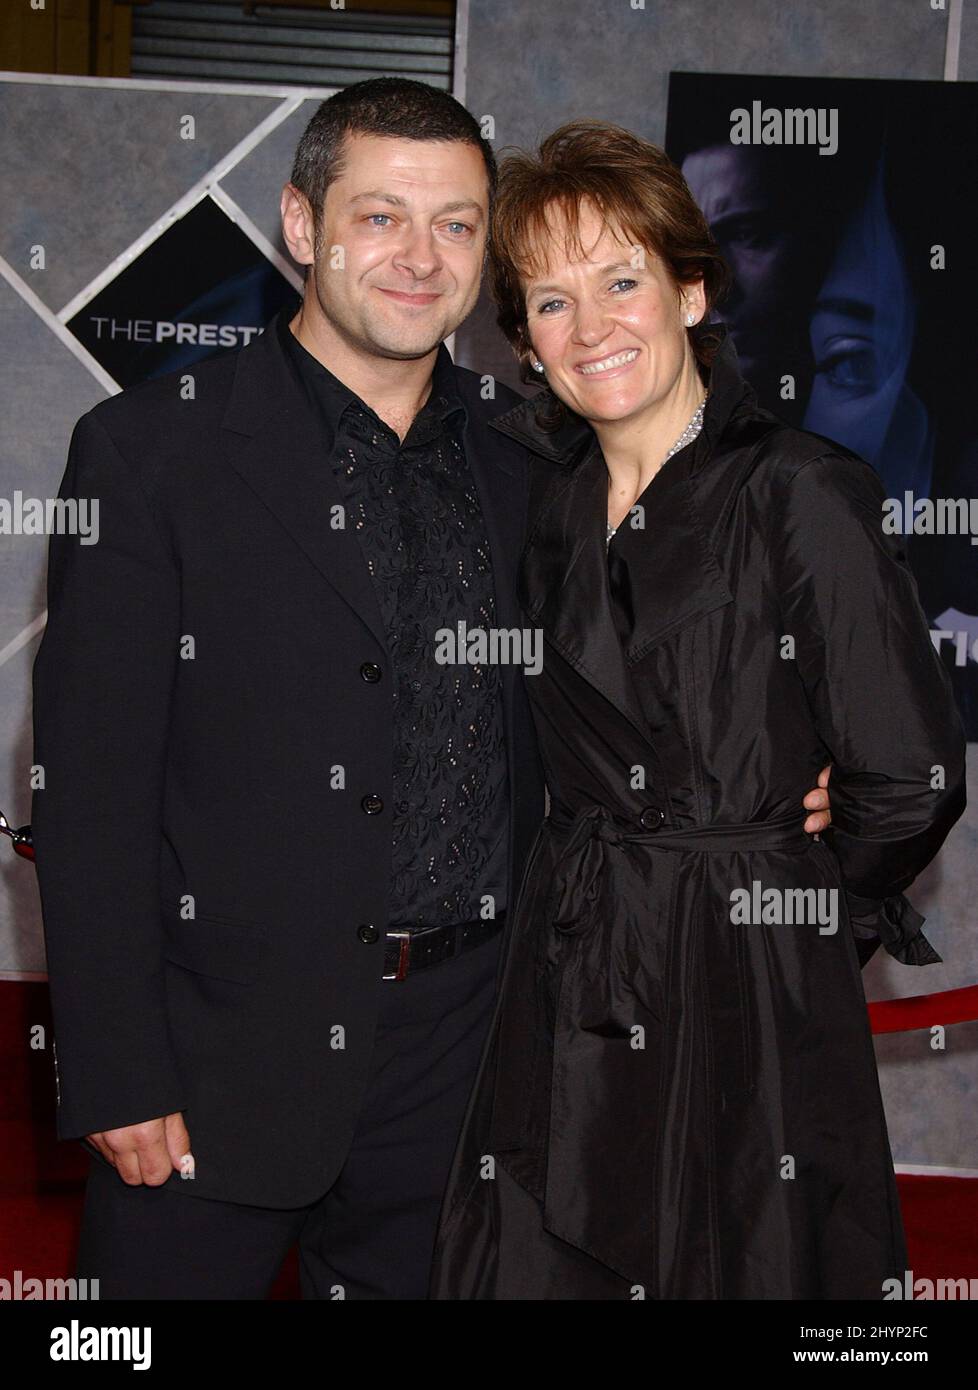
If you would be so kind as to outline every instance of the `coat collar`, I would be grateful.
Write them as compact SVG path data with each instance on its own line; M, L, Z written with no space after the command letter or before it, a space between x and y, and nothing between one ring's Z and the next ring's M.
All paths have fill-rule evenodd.
M703 485L719 441L736 413L751 412L755 396L740 374L731 340L724 333L709 376L710 393L699 438L664 464L643 495L645 529L620 528L609 551L606 545L607 470L594 432L584 419L566 412L561 429L548 432L539 418L551 404L549 389L490 423L556 467L532 524L519 572L519 599L530 620L540 624L553 646L648 739L648 726L633 682L632 669L655 646L698 618L732 600L732 594L713 548L710 521L716 509L702 505Z
M559 405L551 389L547 387L490 422L490 427L507 435L547 461L565 467L574 467L584 459L597 442L592 427L582 417ZM720 343L709 376L710 395L700 438L715 441L733 412L741 404L755 404L755 394L740 373L736 352L726 324L709 324L708 333ZM558 416L561 422L555 430L547 427L547 416Z

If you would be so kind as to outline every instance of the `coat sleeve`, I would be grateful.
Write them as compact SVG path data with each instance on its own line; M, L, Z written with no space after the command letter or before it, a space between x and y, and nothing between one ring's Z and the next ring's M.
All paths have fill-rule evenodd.
M863 965L881 943L904 964L926 964L940 959L919 929L924 919L901 894L934 857L965 806L965 737L947 673L935 651L900 539L882 531L884 490L876 471L859 459L829 453L802 464L783 484L773 518L771 546L774 581L781 607L784 634L793 637L796 663L818 732L833 765L830 781L832 824L826 836L838 856L847 890L847 904Z
M59 1138L72 1138L177 1112L185 1103L168 1036L159 883L163 790L169 704L178 650L179 577L138 480L98 418L96 409L77 421L59 497L98 500L97 543L85 544L78 534L52 534L48 545L48 621L33 668L33 720L36 787L32 799L32 831L45 934L55 1036Z

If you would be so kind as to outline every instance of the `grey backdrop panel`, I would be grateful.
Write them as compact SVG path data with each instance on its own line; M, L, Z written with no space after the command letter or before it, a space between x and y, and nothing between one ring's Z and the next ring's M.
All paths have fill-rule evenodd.
M114 389L95 364L73 352L58 313L163 218L273 112L292 112L245 151L215 188L235 198L273 244L284 251L278 231L278 201L299 133L326 92L292 89L221 90L194 83L135 84L121 81L25 79L8 74L0 77L0 311L0 405L4 426L0 442L0 497L56 497L75 420ZM29 821L32 748L30 673L44 621L47 536L0 535L0 807L14 825ZM0 855L0 976L22 977L45 971L45 961L36 883L31 865L11 855L5 842ZM31 247L44 247L44 269L30 269ZM181 118L194 116L194 139L180 138Z
M266 237L284 256L288 255L281 234L279 199L282 186L289 180L294 153L300 137L319 104L318 99L308 99L222 179L222 186L247 214Z
M229 150L279 104L274 98L230 96L198 91L148 91L127 87L104 88L4 83L0 87L0 203L4 210L0 236L0 253L18 270L24 265L28 247L38 242L46 248L47 268L43 275L33 275L32 286L49 307L56 311L114 259ZM194 116L194 139L180 139L181 118Z

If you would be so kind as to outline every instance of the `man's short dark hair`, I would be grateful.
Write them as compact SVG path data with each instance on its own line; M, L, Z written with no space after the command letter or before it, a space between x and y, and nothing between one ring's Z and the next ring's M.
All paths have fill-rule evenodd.
M490 215L494 198L497 175L493 150L474 117L449 93L411 79L383 77L355 83L322 102L308 124L297 146L291 177L292 184L308 198L318 233L327 188L343 171L344 140L349 133L426 141L448 141L472 145L481 151L488 178Z

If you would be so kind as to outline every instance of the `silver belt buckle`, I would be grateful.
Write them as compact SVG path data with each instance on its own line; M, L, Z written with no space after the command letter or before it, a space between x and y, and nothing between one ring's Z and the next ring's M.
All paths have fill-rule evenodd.
M406 978L408 965L409 947L411 933L406 929L390 929L385 934L387 938L392 937L400 939L400 946L397 969L394 973L384 973L382 979L400 981Z

